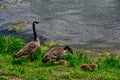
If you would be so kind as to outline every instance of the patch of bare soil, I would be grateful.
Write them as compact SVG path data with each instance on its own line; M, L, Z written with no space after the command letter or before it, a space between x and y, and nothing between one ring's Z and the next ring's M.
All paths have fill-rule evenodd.
M60 75L69 75L70 73L66 71L55 71L52 73L59 76Z
M101 55L103 55L107 52L113 55L115 55L120 56L119 52L120 54L120 50L118 49L112 49L98 48L91 49L87 48L81 48L79 49L73 49L77 52L82 52L84 54L94 57Z
M4 78L10 80L24 80L15 76L1 76Z

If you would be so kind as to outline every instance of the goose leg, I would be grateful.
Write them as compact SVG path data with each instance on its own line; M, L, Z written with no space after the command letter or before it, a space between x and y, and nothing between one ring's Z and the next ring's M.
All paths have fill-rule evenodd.
M30 55L30 56L30 60L32 63L33 59L32 55Z

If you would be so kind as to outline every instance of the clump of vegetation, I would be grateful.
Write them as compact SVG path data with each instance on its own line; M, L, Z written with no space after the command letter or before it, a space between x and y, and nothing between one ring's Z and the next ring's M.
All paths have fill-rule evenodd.
M66 53L66 55L62 57L62 61L63 60L67 61L66 66L60 65L56 65L52 64L56 61L50 61L46 63L42 63L42 58L49 48L43 44L41 48L35 53L34 58L34 62L29 61L29 56L28 58L22 57L17 59L13 59L12 56L12 54L19 50L20 48L24 46L25 42L25 41L15 36L1 36L0 39L0 79L2 80L6 80L6 79L10 80L12 76L12 80L13 79L30 80L63 80L61 79L68 80L120 80L119 71L120 73L120 59L115 56L109 55L105 56L107 55L98 56L94 58L95 57L90 57L84 54L85 53L78 52L73 55ZM92 72L88 71L84 71L80 69L80 65L88 63L92 61L99 61L99 64L97 68L93 71Z
M120 69L120 59L116 59L116 57L114 56L110 56L112 57L106 57L104 61L101 62L101 66L98 68L104 69L108 69L106 68L111 69Z
M10 36L12 35L6 36L2 35L4 36L0 36L0 52L3 53L13 53L19 50L25 43L25 41L16 36Z
M0 4L0 9L3 9L7 7L6 5L2 4Z
M54 46L57 45L54 41L46 41L44 45L48 47Z
M24 28L25 24L24 22L20 22L16 23L9 23L8 26L9 30L14 30L19 31L23 26Z
M67 44L65 43L59 43L59 44L53 41L47 41L43 44L48 47L59 46L63 46Z

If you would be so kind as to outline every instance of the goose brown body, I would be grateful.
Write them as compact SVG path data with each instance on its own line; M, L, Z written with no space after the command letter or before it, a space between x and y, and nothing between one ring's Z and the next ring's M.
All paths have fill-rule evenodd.
M42 62L46 62L52 59L57 59L58 60L65 54L67 49L68 49L68 51L72 54L73 54L73 50L69 47L67 46L63 48L59 47L55 47L50 49L46 54L42 60Z
M27 55L29 55L32 61L32 56L39 47L40 46L40 42L36 34L35 29L35 24L39 23L35 21L33 23L33 27L34 37L34 41L32 41L26 44L21 50L16 53L13 57L16 58Z
M38 44L38 41L32 41L27 44L19 51L14 55L14 58L16 58L27 55L31 55L39 48L40 44Z

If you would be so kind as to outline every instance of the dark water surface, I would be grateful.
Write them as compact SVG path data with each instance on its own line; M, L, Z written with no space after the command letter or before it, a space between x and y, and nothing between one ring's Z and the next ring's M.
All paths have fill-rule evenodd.
M97 48L120 48L120 1L118 0L3 0L5 1L0 1L1 4L6 4L10 5L8 7L4 9L0 9L0 34L11 34L15 33L16 35L16 32L12 31L8 31L7 24L11 22L11 23L15 23L21 21L27 22L27 21L31 22L35 20L39 20L40 24L36 27L38 35L42 40L48 39L53 40L57 42L64 42L78 47ZM19 35L26 39L32 39L31 37L32 31L31 24L25 26L21 31L17 33Z

